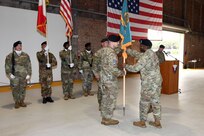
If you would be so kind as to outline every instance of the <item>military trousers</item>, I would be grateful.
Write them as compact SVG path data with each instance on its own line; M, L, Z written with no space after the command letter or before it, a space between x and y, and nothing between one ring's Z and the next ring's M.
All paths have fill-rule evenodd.
M63 92L64 95L72 95L73 93L73 83L74 75L72 71L70 71L66 73L61 73L62 84Z
M22 78L24 77L15 77L15 78L10 80L10 86L11 88L14 101L17 102L24 101L26 93L26 90L27 82L25 78L26 77Z
M102 93L102 84L99 80L98 82L98 89L97 96L99 107L101 107Z
M84 69L83 71L83 75L82 79L83 77L82 88L85 94L86 93L87 93L91 91L92 87L93 77L93 73L91 69Z
M51 97L52 91L51 85L53 80L51 75L46 75L48 76L44 76L40 78L41 90L41 95L43 98L47 97Z
M142 85L141 95L140 100L140 106L139 104L140 110L140 120L143 121L147 121L148 112L151 104L153 111L153 113L155 120L161 120L161 107L160 102L161 88L161 84L153 84L155 83L147 85Z
M102 118L104 118L109 119L113 117L113 113L116 106L116 102L118 94L118 82L116 81L108 81L104 83L102 83L102 93L101 108L101 114Z

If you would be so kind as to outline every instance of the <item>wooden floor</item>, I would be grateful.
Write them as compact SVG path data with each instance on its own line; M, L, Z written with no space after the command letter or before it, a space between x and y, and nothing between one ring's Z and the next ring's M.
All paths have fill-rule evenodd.
M55 101L54 103L42 104L41 102L40 89L38 88L27 91L26 98L27 108L14 109L13 106L14 106L11 92L0 92L0 136L203 136L204 132L203 126L204 126L204 85L204 70L192 70L188 69L186 70L181 70L180 77L179 87L181 90L181 94L163 95L161 96L162 112L162 121L163 129L157 129L147 125L147 128L138 128L132 125L132 122L139 119L139 108L140 86L140 79L139 75L126 77L126 113L123 117L122 102L122 78L119 83L120 91L118 98L116 111L114 113L114 118L120 121L119 125L113 126L105 126L100 124L101 120L100 113L98 109L97 99L96 95L88 97L82 97L81 84L80 82L74 84L74 93L77 98L76 99L67 101L63 100L62 90L61 86L53 87L53 97ZM97 85L95 81L93 84L93 90L96 94L97 89ZM153 120L151 113L148 118L148 121Z

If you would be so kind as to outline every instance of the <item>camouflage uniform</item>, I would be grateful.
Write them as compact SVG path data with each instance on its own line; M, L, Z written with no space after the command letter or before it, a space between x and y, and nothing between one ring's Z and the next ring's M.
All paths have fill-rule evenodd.
M84 93L90 93L90 92L92 88L93 75L92 68L93 59L93 55L92 51L91 53L89 53L85 50L80 53L79 69L79 70L83 70L82 77L83 82L82 85L83 83L82 88Z
M73 94L73 85L74 75L76 72L77 60L76 56L73 51L67 50L63 49L65 50L60 51L59 55L61 59L61 76L62 82L63 94L68 96L72 96ZM71 68L70 65L70 63L74 63L74 67Z
M101 110L101 114L102 118L111 119L113 115L113 112L116 106L116 102L118 93L118 82L117 77L121 75L122 73L122 71L118 69L118 60L117 55L113 49L109 47L104 47L106 48L103 48L100 55L101 61L101 69L99 73L100 74L100 78L102 90Z
M41 84L41 94L43 98L47 97L51 97L52 90L51 85L51 84L53 80L52 67L56 66L57 64L57 62L55 56L51 53L49 51L49 63L51 64L51 68L47 69L46 65L47 63L47 57L44 53L44 51L41 51L36 53L39 64L39 80Z
M151 105L153 109L153 113L154 117L156 120L160 120L161 118L161 113L160 98L161 86L162 82L162 78L160 73L159 62L158 58L154 52L150 49L146 50L144 53L140 53L134 50L128 49L127 52L130 55L139 59L137 63L134 65L126 65L126 69L129 71L133 72L137 72L140 71L141 79L141 89L140 108L140 120L142 121L146 121L147 119L147 115L150 105Z
M99 49L94 55L93 64L93 72L95 76L99 76L99 72L101 71L101 56L103 52L104 48ZM101 86L101 82L99 79L98 84L98 88L97 97L99 105L99 110L101 107L102 93L102 87L101 89L102 84Z
M101 58L103 51L104 53L104 48L99 49L94 55L93 64L93 71L94 75L98 75L98 77L101 70L101 59L103 58ZM101 80L99 80L98 83L98 91L97 95L99 106L99 110L101 106L102 94L102 89ZM114 48L115 53L117 54L121 52L121 50L122 52L121 47L118 47Z
M156 51L156 54L159 60L159 62L160 64L165 61L165 57L162 51Z
M13 79L10 78L10 88L11 86L14 101L17 102L24 101L26 93L26 88L27 84L26 77L27 75L31 75L32 70L31 69L31 64L30 57L24 52L22 52L20 56L17 55L15 51L14 52L9 54L6 58L5 63L5 68L6 74L9 78L11 74L12 74L16 77ZM14 55L15 61L14 72L12 73L12 55Z

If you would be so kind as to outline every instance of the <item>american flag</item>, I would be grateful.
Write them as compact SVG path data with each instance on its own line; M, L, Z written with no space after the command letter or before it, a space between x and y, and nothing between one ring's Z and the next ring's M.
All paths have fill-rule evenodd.
M72 35L73 25L72 19L71 8L71 0L61 0L60 9L60 13L64 20L66 24L66 35L70 37Z
M129 16L131 31L132 35L132 39L135 40L147 38L148 33L148 29L158 30L161 31L162 29L162 22L163 4L163 0L128 0L128 4ZM107 8L107 34L117 34L119 33L120 25L121 11L123 0L108 0L107 2L108 7Z

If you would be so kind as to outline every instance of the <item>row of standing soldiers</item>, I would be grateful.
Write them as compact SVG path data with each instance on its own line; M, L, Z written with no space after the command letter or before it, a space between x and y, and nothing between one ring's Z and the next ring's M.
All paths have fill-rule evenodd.
M61 75L63 92L65 100L71 99L75 99L73 92L73 81L76 75L77 69L78 68L80 73L82 77L83 83L82 87L84 96L95 95L91 92L93 76L92 69L93 58L93 54L91 50L91 43L85 44L85 50L81 52L80 57L79 64L77 57L73 51L71 46L70 46L68 41L63 44L64 49L58 53L61 59ZM22 41L18 41L13 44L13 52L7 55L5 62L5 69L7 77L10 79L10 86L12 90L13 98L15 102L15 108L26 107L26 103L24 102L25 98L27 84L29 83L32 73L31 62L30 58L28 54L22 51ZM46 42L41 43L42 50L36 53L37 58L39 63L39 81L41 85L41 95L43 99L42 102L44 104L48 102L54 102L51 96L52 94L52 89L51 85L53 81L53 76L52 69L57 66L57 61L55 56L50 52Z

